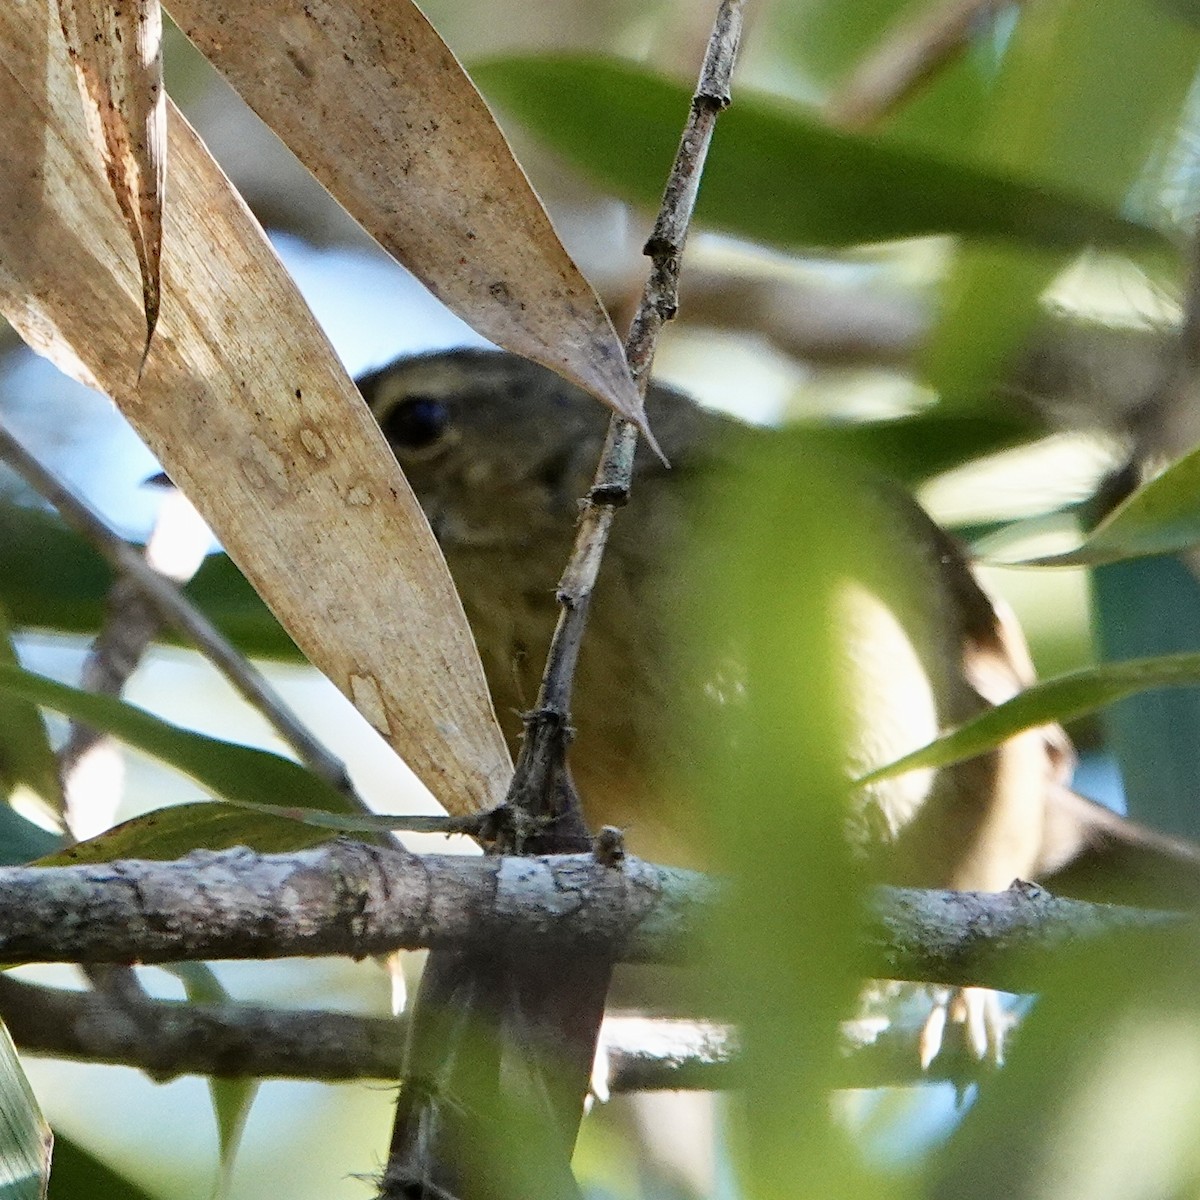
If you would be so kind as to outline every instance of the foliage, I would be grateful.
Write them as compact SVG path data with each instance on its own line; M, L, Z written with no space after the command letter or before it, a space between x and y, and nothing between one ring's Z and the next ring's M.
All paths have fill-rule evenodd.
M831 128L820 107L848 70L920 6L894 1L763 6L753 20L735 105L721 121L700 203L700 228L742 240L697 239L694 250L713 270L901 298L929 314L920 347L884 364L902 399L883 419L860 420L857 395L881 390L878 363L809 367L808 393L823 397L809 442L915 483L978 467L1050 436L1100 430L1116 439L1111 466L1147 449L1142 400L1160 401L1154 448L1176 464L1134 492L1072 551L1026 555L1028 574L1068 565L1097 567L1099 660L984 715L921 762L977 752L1040 722L1073 719L1147 688L1200 683L1195 579L1175 557L1197 543L1195 459L1181 411L1161 397L1131 396L1119 413L1050 389L1038 404L1003 385L1032 332L1065 301L1084 317L1109 276L1183 289L1177 258L1193 209L1193 100L1200 41L1188 4L1054 0L980 20L962 52L867 134ZM0 214L1 299L14 328L64 370L101 385L187 490L232 556L213 554L187 592L247 655L294 660L302 655L324 670L451 811L471 812L501 798L510 768L474 647L426 522L313 317L203 144L149 89L131 110L155 137L130 148L115 133L113 106L67 58L53 3L10 6L0 37L26 55L28 77L0 83L0 142L12 173L43 171L36 206L13 201ZM857 979L851 915L859 881L840 840L835 671L822 638L827 584L844 547L876 536L840 477L796 468L782 449L762 464L759 487L717 519L729 546L718 584L701 593L695 623L748 623L747 656L762 683L732 743L709 730L693 751L705 812L695 817L736 882L740 906L720 931L722 974L708 1000L743 1021L752 1066L728 1144L740 1192L749 1195L1071 1196L1073 1171L1098 1144L1109 1162L1153 1160L1141 1178L1089 1176L1088 1195L1186 1195L1198 1180L1194 956L1166 965L1143 948L1122 959L1064 963L1003 1072L939 1152L895 1178L826 1120L826 1093L838 1075L827 1036ZM569 261L501 139L447 51L408 4L374 40L362 29L379 5L339 0L306 7L178 2L170 11L291 148L387 250L498 342L549 362L617 409L640 418L607 315ZM557 5L555 18L574 23L573 45L506 40L526 19L524 4L429 6L488 98L529 148L529 170L555 209L571 191L629 203L641 230L660 190L690 93L686 7ZM61 807L38 706L87 720L204 784L213 800L142 816L52 861L175 856L196 848L305 846L346 827L319 814L347 808L338 791L278 756L185 731L112 698L88 695L0 664L0 785ZM100 623L109 575L94 552L25 496L0 502L0 601L19 634L34 630L91 635ZM1114 738L1141 819L1196 836L1193 697L1159 698L1142 732ZM51 1196L138 1194L65 1142L62 1176L51 1176ZM0 857L25 862L50 853L53 840L9 806L0 809ZM778 327L726 333L744 364ZM219 1096L228 1151L249 1096ZM1166 1135L1140 1116L1183 1094ZM983 522L1007 517L1003 495L976 495ZM826 718L781 726L778 714L808 707ZM140 46L158 5L133 6ZM1138 729L1137 708L1124 708L1117 729ZM1048 493L1042 507L1056 509L1081 498ZM580 173L565 189L557 175L563 160ZM643 62L613 53L643 41ZM152 183L164 162L167 204Z

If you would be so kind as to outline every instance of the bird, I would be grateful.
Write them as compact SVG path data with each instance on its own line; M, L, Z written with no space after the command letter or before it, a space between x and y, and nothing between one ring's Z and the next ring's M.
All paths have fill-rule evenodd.
M463 602L505 735L515 747L522 733L521 714L533 704L558 609L554 592L606 431L607 415L591 397L542 366L503 351L459 349L396 360L356 380L428 518ZM772 434L701 407L679 391L651 383L645 408L669 466L643 445L636 455L630 508L614 525L593 605L577 678L571 765L590 821L628 827L635 849L670 847L670 806L661 798L680 744L669 715L686 709L680 698L684 673L674 656L678 579L671 564L698 532L692 483L736 472L732 448ZM1200 857L1190 843L1149 830L1070 790L1075 753L1061 726L1049 725L1022 733L986 755L936 771L914 772L864 789L846 820L848 837L880 881L920 887L997 892L1022 879L1080 898L1166 903L1200 895ZM888 596L875 578L850 591L846 606L847 667L859 722L846 769L855 776L894 759L1016 694L1036 681L1028 647L1014 615L981 581L962 546L896 484L866 470L855 477L888 535L906 594Z
M429 521L450 570L476 641L501 726L515 753L559 613L556 591L609 422L597 401L545 368L507 352L461 349L396 360L356 380ZM679 733L700 696L720 707L741 688L735 647L716 646L698 656L679 652L680 560L706 536L698 498L706 488L735 489L754 442L775 436L704 409L679 392L651 382L645 408L663 454L638 446L629 509L614 523L594 596L575 681L570 764L588 823L622 826L642 856L689 861L693 849L669 793L689 744ZM848 789L846 840L870 880L920 887L995 892L1025 880L1086 899L1200 900L1200 851L1135 824L1070 790L1074 751L1060 726L1046 724L966 762ZM383 1194L490 1194L487 1170L475 1179L454 1148L479 1135L467 1114L495 1110L534 1114L527 1130L559 1130L532 1159L560 1165L563 1194L573 1194L568 1167L605 998L612 997L609 964L434 955L426 968L412 1022ZM867 562L842 590L837 631L853 729L845 749L847 780L856 779L1015 695L1035 680L1029 652L1013 613L984 586L960 544L930 518L901 486L856 466L845 473L888 542L887 570ZM936 988L917 1051L924 1067L936 1057L950 1028L978 1058L1001 1062L1009 1022L994 991ZM495 1028L499 1043L482 1075L452 1043L468 1014ZM870 1025L894 1006L888 989L867 983L858 1010ZM532 1073L516 1107L508 1088L553 1044L558 1070ZM448 1104L438 1098L446 1091L472 1099Z

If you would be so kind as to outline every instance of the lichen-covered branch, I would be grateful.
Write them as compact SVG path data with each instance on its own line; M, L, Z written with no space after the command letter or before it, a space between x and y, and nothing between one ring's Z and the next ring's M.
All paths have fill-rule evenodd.
M713 901L716 887L699 875L627 859L619 866L604 866L589 854L535 858L427 855L340 840L289 854L261 854L242 848L194 852L175 862L131 861L60 867L0 868L0 961L11 964L40 961L146 963L195 959L266 959L294 956L383 954L395 949L496 947L514 945L605 951L625 960L679 961Z
M146 963L200 959L263 959L293 956L382 954L398 948L472 948L509 944L605 953L620 961L686 962L693 957L721 893L720 885L700 873L659 866L631 857L607 866L590 855L527 857L426 855L341 840L289 854L260 854L248 850L198 851L174 862L129 861L62 867L0 868L0 961L11 964L36 961ZM1184 915L1057 899L1036 886L1021 886L996 895L883 888L872 894L863 925L866 970L881 977L1027 990L1035 983L1040 963L1073 946L1133 931L1157 932L1183 923Z

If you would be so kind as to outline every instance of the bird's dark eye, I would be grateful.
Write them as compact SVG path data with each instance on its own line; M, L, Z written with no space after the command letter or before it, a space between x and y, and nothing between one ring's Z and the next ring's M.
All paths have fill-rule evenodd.
M417 396L408 398L396 404L386 415L381 424L388 441L397 449L416 450L426 449L438 441L449 425L450 413L446 405L435 399Z

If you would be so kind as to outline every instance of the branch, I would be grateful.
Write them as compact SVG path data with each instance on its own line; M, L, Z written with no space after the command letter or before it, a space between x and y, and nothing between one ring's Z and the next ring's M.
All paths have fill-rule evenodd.
M136 1067L163 1081L187 1074L234 1078L315 1079L330 1082L369 1079L394 1081L401 1076L406 1020L326 1011L291 1011L244 1004L202 1004L142 998L119 1002L100 993L62 990L0 977L0 1015L21 1050L74 1060ZM727 1026L699 1021L616 1016L606 1018L602 1034L609 1065L610 1090L685 1089L716 1090L732 1083L736 1038Z
M482 945L475 954L432 954L421 979L405 1068L411 1084L401 1090L380 1196L384 1200L421 1195L499 1195L580 1196L569 1165L586 1098L618 941L607 940L586 953L566 942L553 953L496 954L496 947L513 949L502 928L493 946ZM512 823L500 847L528 853L585 849L592 844L567 762L572 686L593 590L616 509L628 499L638 432L636 425L613 416L578 523L574 545L556 592L561 611L550 644L534 710L524 715L524 736L503 808ZM740 38L743 0L721 0L681 142L669 175L660 212L646 249L653 266L624 348L630 371L643 397L662 324L675 314L680 259L717 113L729 104L729 84ZM621 843L609 830L606 867L592 860L591 867L620 877ZM492 1032L482 1053L464 1044L464 1031L481 1023ZM580 897L568 889L557 896L573 907ZM513 1157L512 1145L519 1142L523 1153Z
M826 102L825 115L832 124L851 131L863 131L878 125L966 50L972 36L1008 7L1012 0L946 0L908 18L860 61L845 84Z
M0 426L0 456L113 566L129 584L137 588L160 620L176 630L215 666L252 707L258 710L309 769L336 787L362 811L369 811L356 793L343 764L315 739L259 672L169 578L154 568L140 551L116 534L94 511L39 462L7 430Z
M525 857L423 855L344 840L295 853L264 855L247 850L197 851L175 862L123 861L82 866L0 868L0 961L10 964L40 961L146 963L199 959L267 959L293 956L382 954L397 949L495 950L504 946L607 955L619 961L685 963L697 956L700 933L709 926L722 889L705 875L628 858L609 866L588 855ZM1156 932L1184 925L1185 915L1055 898L1036 886L1022 885L1002 893L931 892L881 887L867 903L862 934L866 972L881 977L1015 990L1034 990L1041 969L1064 951L1131 931Z
M592 485L583 502L571 554L556 590L561 611L549 648L536 706L525 718L526 729L508 800L536 816L546 809L544 783L565 752L575 671L586 627L591 599L615 514L630 498L638 430L634 424L614 415L610 422ZM644 396L662 328L678 311L680 265L708 151L719 114L731 104L730 85L742 30L742 0L720 0L690 110L666 184L660 209L644 251L652 263L624 348L632 376ZM578 798L570 786L569 806L578 810ZM582 828L582 815L577 811L573 815Z
M296 1079L341 1082L364 1080L394 1081L400 1079L407 1019L326 1011L295 1011L248 1004L203 1004L46 987L0 976L0 1016L21 1051L75 1061L133 1067L162 1083L186 1074L233 1079ZM738 1032L730 1025L699 1019L617 1014L606 1015L601 1032L609 1091L614 1094L653 1090L725 1091L743 1084ZM917 1050L921 1024L891 1024L885 1031L862 1031L859 1022L849 1021L842 1026L839 1086L851 1088L923 1085L950 1081L960 1088L995 1072L962 1045L948 1041L932 1064L922 1070Z
M400 1079L406 1019L323 1011L294 1011L247 1004L200 1004L135 996L119 999L97 992L63 990L0 977L0 1016L21 1051L77 1061L134 1067L163 1082L186 1074L224 1078L299 1079L333 1082ZM617 1015L605 1016L601 1037L606 1056L608 1088L613 1094L650 1090L723 1090L741 1085L740 1052L736 1031L727 1025L703 1020ZM896 1026L863 1042L851 1021L843 1028L841 1085L848 1087L911 1086L950 1080L961 1086L991 1071L962 1048L947 1046L926 1071L919 1068L916 1028Z
M174 862L132 860L63 867L21 867L0 869L0 961L11 964L39 961L145 963L202 959L270 959L294 956L346 955L355 958L417 948L496 951L505 946L615 954L628 961L683 961L687 944L712 906L716 888L700 875L628 859L619 867L604 866L589 854L537 858L417 854L340 839L303 852L266 855L240 847L218 852L198 850Z

